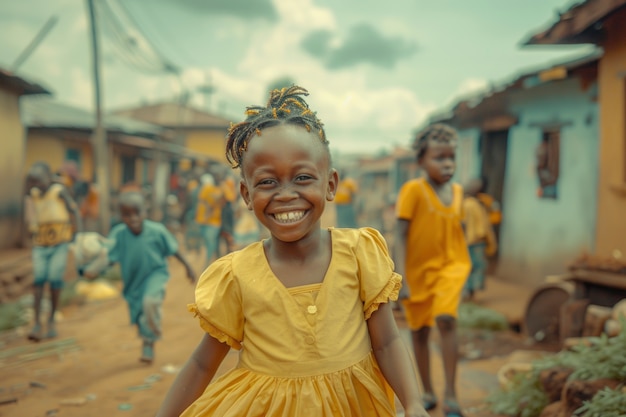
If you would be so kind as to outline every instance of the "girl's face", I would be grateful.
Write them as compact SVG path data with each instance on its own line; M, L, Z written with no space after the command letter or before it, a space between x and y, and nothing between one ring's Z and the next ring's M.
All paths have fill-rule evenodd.
M129 203L127 204L122 203L120 206L120 215L122 220L133 234L138 235L142 232L143 225L143 221L145 217L144 211L140 205Z
M444 142L433 141L429 141L425 152L419 162L421 166L427 174L431 181L437 184L442 184L447 183L451 179L455 172L456 166L456 162L455 158L456 148L453 144Z
M333 201L338 180L337 172L330 168L329 155L316 134L308 131L303 126L291 125L278 125L264 129L261 136L255 136L250 140L242 162L241 194L248 207L275 238L285 242L295 242L320 229L320 219L324 210L326 201Z

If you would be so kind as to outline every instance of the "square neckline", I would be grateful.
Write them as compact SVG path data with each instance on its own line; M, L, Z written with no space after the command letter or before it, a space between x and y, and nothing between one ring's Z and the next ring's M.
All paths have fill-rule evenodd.
M333 236L334 227L325 228L329 233L331 241L331 257L321 282L294 286L290 287L285 286L283 282L278 278L272 269L266 254L264 244L264 240L259 242L260 245L261 255L263 259L263 266L267 274L271 275L271 276L282 289L290 295L293 295L298 293L319 290L318 299L327 285L323 285L326 283L331 271L334 267L335 259L335 248L336 240Z

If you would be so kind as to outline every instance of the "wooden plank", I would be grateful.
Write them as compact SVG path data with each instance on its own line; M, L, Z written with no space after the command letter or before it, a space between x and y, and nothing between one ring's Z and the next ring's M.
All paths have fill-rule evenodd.
M577 269L572 272L571 280L583 283L587 283L604 286L617 289L626 290L626 274L622 274L599 271L592 271L580 269Z

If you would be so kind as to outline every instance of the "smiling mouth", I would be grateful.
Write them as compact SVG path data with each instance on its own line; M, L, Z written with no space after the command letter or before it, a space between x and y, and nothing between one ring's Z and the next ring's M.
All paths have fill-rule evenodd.
M299 221L304 215L306 211L300 210L299 211L295 211L279 213L276 213L272 216L280 223L291 223Z

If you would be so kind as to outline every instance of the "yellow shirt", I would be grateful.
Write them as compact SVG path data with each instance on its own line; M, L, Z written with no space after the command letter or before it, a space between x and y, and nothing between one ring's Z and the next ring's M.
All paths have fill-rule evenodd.
M34 241L34 245L39 246L52 246L72 241L73 233L70 215L64 200L60 195L64 188L62 184L52 183L45 193L41 194L38 189L31 190L32 203L34 218L31 227L35 230Z
M448 206L444 205L424 177L406 182L399 192L396 208L397 218L410 221L406 245L406 262L405 266L406 282L410 290L412 303L428 299L437 288L438 281L448 281L461 282L461 288L471 269L471 263L461 223L463 193L461 185L453 184L453 202Z
M201 327L213 337L240 351L238 364L235 368L210 384L204 392L181 416L188 417L195 416L241 417L266 415L277 417L310 416L322 417L347 416L395 416L393 396L379 369L373 354L366 321L380 304L397 299L401 277L395 273L384 239L375 229L331 229L332 259L322 283L286 288L273 273L265 255L263 242L254 243L244 249L225 256L210 265L200 278L195 291L196 302L188 307L199 318Z
M490 226L486 210L482 204L475 197L466 197L463 202L463 207L464 217L463 221L465 228L465 234L468 246L469 245L482 242L486 242L488 233Z
M488 194L484 193L479 193L476 198L483 204L487 211L489 221L493 225L497 225L501 223L502 219L502 215L501 210L496 206L498 205L494 198Z
M358 190L357 183L353 179L349 178L345 178L339 182L336 192L334 200L335 204L349 204L353 202L354 197Z
M494 231L486 210L482 203L477 198L471 197L466 197L463 203L465 232L467 243L470 245L483 242L486 243L486 255L494 255L497 249L497 244Z
M223 190L219 187L210 184L206 184L199 190L196 214L196 222L201 225L221 226L221 213L223 205Z
M228 202L232 202L231 203L236 201L237 193L236 189L235 180L231 177L227 177L222 183L222 190L224 195L224 199Z

